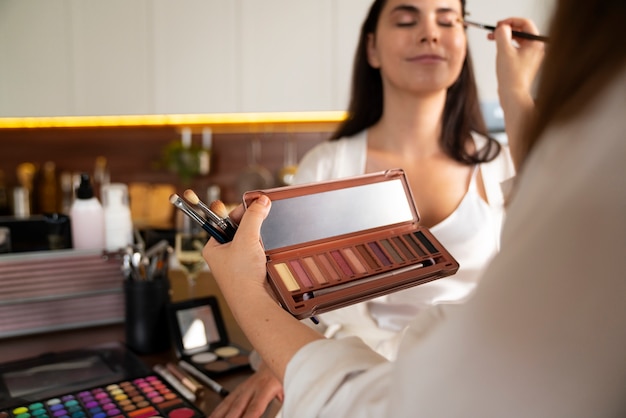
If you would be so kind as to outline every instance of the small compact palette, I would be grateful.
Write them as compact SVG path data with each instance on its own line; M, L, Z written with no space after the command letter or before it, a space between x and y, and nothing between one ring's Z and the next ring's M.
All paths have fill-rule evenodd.
M217 299L211 296L169 304L170 322L176 351L179 358L189 363L208 376L213 376L249 367L249 352L229 341L218 303Z
M140 418L149 417L192 418L206 416L202 412L184 398L163 380L155 375L146 376L88 389L14 406L6 410L0 410L0 418L50 418L54 417L83 418Z
M243 197L246 207L263 193L272 200L272 208L261 229L261 238L267 259L268 280L283 308L299 319L304 318L424 283L456 273L459 267L458 263L427 229L419 224L419 216L404 171L399 168L382 172L329 181L246 192Z

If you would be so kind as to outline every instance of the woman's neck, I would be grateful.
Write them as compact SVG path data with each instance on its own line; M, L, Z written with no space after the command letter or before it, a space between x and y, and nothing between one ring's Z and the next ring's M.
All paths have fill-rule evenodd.
M440 151L439 142L442 124L442 119L446 96L445 91L427 96L417 97L413 95L396 95L386 94L384 100L384 110L380 120L368 130L368 147L376 150L409 153L416 155L432 154Z

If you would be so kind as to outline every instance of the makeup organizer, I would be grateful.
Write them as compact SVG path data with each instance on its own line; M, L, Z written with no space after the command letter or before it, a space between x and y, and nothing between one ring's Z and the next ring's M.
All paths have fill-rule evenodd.
M330 181L246 192L242 198L246 207L263 193L272 200L272 208L261 229L261 239L266 255L268 280L281 306L297 318L301 319L455 274L459 267L456 261L426 227L420 226L420 219L404 172L401 168Z

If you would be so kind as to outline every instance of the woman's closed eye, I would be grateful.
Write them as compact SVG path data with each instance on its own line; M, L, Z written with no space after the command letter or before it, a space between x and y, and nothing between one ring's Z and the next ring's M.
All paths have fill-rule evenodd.
M406 9L402 10L396 10L395 25L398 27L412 27L417 25L427 17L421 15L420 11L413 9ZM435 19L438 26L449 28L457 26L462 23L462 19L460 19L459 14L453 10L446 9L442 10L438 10L435 14Z

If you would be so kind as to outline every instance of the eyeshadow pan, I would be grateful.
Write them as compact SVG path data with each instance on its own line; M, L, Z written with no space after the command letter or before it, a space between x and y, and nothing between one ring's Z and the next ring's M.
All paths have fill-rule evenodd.
M331 280L335 281L339 279L338 273L336 271L330 262L325 254L321 254L317 256L323 267L327 272Z
M378 259L382 264L384 266L388 266L392 264L391 262L386 255L385 255L380 246L377 242L372 242L368 243L368 245L372 250Z
M334 250L330 252L330 253L333 258L342 271L346 276L352 276L354 273L345 259L338 250Z
M357 250L365 260L371 269L375 269L379 267L379 265L369 252L367 250L363 244L360 244L356 246Z
M367 271L366 267L363 264L358 258L354 252L351 248L345 248L342 252L344 253L348 260L356 270L357 273L362 274L366 273Z
M383 246L392 257L396 263L400 263L404 262L404 260L387 239L384 239L380 241Z
M422 257L426 257L426 254L418 244L413 236L409 234L405 235L404 236L406 240L416 253Z
M287 288L288 291L296 291L300 289L300 288L294 277L288 267L285 263L280 263L275 265L276 270L284 284Z
M303 260L306 265L316 281L321 284L327 283L326 279L313 258L311 257L307 257Z
M302 266L298 260L290 260L289 263L291 267L300 281L300 283L306 286L307 287L313 287L313 284L307 273L305 271Z
M394 244L398 247L405 257L410 260L414 260L416 258L415 256L409 249L404 242L400 237L393 237L392 240Z
M439 252L437 250L435 247L421 231L418 231L414 233L420 241L427 249L431 254L435 254Z
M205 364L203 367L208 371L211 372L222 372L229 369L231 365L227 362L223 360L218 360L213 362Z

